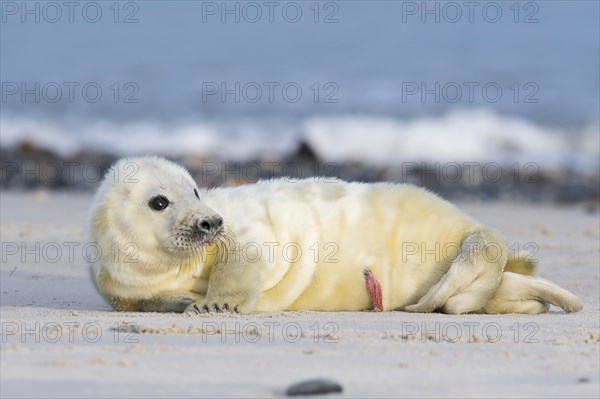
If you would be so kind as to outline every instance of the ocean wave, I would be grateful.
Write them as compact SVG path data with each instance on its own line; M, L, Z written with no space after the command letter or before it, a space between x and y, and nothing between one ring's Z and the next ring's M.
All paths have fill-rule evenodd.
M498 162L509 166L516 162L535 162L543 169L573 169L586 174L597 173L600 162L600 138L598 125L569 130L543 127L525 120L480 109L453 111L439 117L426 117L405 121L392 118L363 115L316 116L285 124L269 124L256 121L184 123L175 126L151 122L119 124L104 121L89 123L66 123L4 114L0 120L0 147L12 149L25 141L66 158L83 151L104 152L120 156L156 153L172 156L193 155L230 161L244 161L269 158L282 158L296 151L301 143L305 142L321 160L329 162L353 162L378 167L400 164L406 162Z
M307 121L304 126L306 140L321 158L333 161L352 161L377 166L392 165L404 162L497 162L508 165L515 162L535 162L546 169L563 168L588 169L598 165L600 143L597 125L570 131L542 127L518 118L502 116L487 110L467 111L454 111L438 118L420 118L409 121L402 121L390 118L378 118L358 116L350 116L334 118L313 118Z

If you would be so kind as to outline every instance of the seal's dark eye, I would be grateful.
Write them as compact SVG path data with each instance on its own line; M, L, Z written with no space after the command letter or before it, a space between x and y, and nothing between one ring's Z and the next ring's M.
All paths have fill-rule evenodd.
M160 195L155 197L154 197L148 202L149 207L155 211L161 211L167 208L170 202L169 201L165 196Z
M196 197L199 199L200 199L199 196L199 195L196 189L194 187L194 192Z

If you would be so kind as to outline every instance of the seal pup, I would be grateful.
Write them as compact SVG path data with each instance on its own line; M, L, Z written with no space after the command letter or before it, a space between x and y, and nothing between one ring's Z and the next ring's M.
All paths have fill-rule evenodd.
M408 184L330 182L307 179L298 181L274 180L237 187L207 190L199 188L185 169L163 158L149 156L119 160L107 173L97 192L91 209L88 230L89 238L98 248L99 256L89 261L91 278L101 295L116 309L126 311L182 312L188 313L299 310L335 311L398 310L413 312L478 313L542 313L553 303L568 312L581 310L583 304L576 296L548 281L534 278L534 262L524 254L510 254L503 235L467 216L448 202L423 189Z

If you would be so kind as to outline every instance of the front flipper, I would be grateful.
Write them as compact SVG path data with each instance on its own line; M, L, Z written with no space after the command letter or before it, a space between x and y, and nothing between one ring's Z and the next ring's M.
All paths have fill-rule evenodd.
M252 311L245 306L239 304L243 304L248 301L241 296L237 298L232 296L228 297L214 297L209 300L203 300L192 303L185 309L185 314L194 314L230 312L237 313L248 313Z
M257 265L250 265L238 263L225 263L227 264L218 265L211 271L208 282L208 288L206 297L187 306L184 313L191 314L195 314L215 312L225 312L248 313L253 311L260 294L260 271Z

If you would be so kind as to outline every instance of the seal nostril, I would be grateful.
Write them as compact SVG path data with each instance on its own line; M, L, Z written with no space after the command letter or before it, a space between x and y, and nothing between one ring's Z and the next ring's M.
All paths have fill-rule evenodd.
M205 220L201 222L199 226L200 226L201 229L207 231L211 229L211 226L209 222Z
M215 227L219 228L222 227L223 223L223 219L221 217L217 217L215 220Z

